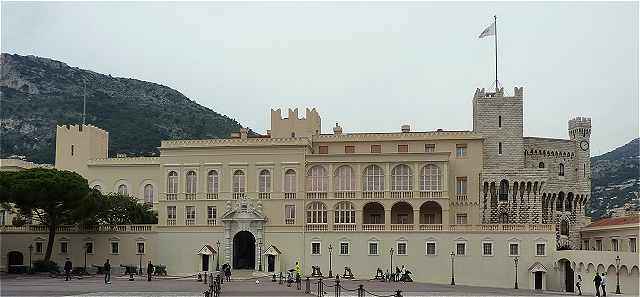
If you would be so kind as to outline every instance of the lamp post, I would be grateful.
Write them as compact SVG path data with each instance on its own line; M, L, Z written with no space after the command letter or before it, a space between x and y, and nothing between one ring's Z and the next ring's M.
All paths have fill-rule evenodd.
M87 241L84 246L84 266L83 270L84 274L87 274L87 269L86 265L87 261L87 257L89 244Z
M516 256L514 257L515 271L515 281L514 288L517 289L518 289L518 260L518 256Z
M393 275L393 256L394 250L392 247L389 252L390 252L390 267L389 272L392 277ZM395 276L393 279L395 280Z
M617 255L615 261L616 259L616 294L621 294L620 288L619 275L619 269L621 260L619 256L620 255Z
M31 243L28 247L29 251L29 273L31 273L32 269L32 256L33 246Z
M328 251L329 249L329 273L328 277L331 278L333 277L332 270L332 251L333 249L332 244L329 244Z
M454 259L455 255L453 251L450 253L451 261L451 281L450 285L455 285L454 267Z
M262 265L262 245L263 243L262 238L259 238L259 260L258 258L259 266L259 271L261 271L263 270Z
M220 257L220 242L219 239L216 243L217 247L217 254L218 252L217 256L216 271L220 271L219 259Z
M143 255L139 250L139 270L138 275L142 275L143 274L142 267L142 255Z

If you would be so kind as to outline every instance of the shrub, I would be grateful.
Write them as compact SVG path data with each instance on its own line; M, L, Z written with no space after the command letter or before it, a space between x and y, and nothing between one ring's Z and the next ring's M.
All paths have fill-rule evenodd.
M33 262L33 271L36 272L55 272L59 273L60 269L57 263L53 261L52 261L37 260Z

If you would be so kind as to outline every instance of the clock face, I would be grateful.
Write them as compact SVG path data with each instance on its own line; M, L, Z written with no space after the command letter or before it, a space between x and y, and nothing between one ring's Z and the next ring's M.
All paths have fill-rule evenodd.
M580 146L583 151L585 151L589 149L589 143L587 141L583 140L582 142L581 140Z

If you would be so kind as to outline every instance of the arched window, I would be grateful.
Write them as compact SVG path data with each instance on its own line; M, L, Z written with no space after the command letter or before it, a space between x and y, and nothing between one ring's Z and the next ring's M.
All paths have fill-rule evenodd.
M323 223L323 224L327 223L327 211L326 206L324 203L315 201L316 202L312 202L308 205L306 210L307 214L307 223Z
M561 211L563 210L564 204L564 192L559 192L557 197L556 204L556 210Z
M420 179L420 191L442 191L442 179L440 170L438 166L432 164L428 164L422 168Z
M246 189L246 181L244 172L241 170L235 170L233 174L232 183L233 183L232 187L234 193L244 193Z
M538 168L545 168L545 166L544 162L539 162L538 166L540 167Z
M284 184L284 192L287 193L293 193L297 192L296 174L295 170L291 169L287 169L285 173Z
M149 204L153 203L154 199L154 190L153 185L149 184L148 184L144 186L144 202Z
M355 209L352 203L348 201L342 201L336 205L334 218L335 223L350 224L355 224Z
M509 190L509 183L508 181L503 179L500 183L499 196L499 200L508 200Z
M178 192L178 176L177 172L173 171L170 171L168 175L167 182L167 193L172 194L174 194Z
M188 171L186 175L186 193L189 194L194 194L196 193L197 181L197 177L195 171Z
M508 224L509 222L509 218L508 214L503 212L498 217L498 223L501 224Z
M353 169L350 166L345 165L338 167L335 172L334 182L335 192L348 192L355 191L355 178L353 173Z
M559 166L559 176L564 176L565 174L565 167L563 163L560 163Z
M383 169L379 166L375 165L370 165L365 168L364 174L363 185L363 192L384 192L384 173Z
M309 169L307 179L307 183L308 191L313 192L327 192L328 184L328 179L327 172L324 167L318 165L313 167Z
M560 224L560 234L568 236L569 234L569 225L567 221L568 220L562 220Z
M411 170L408 165L400 164L393 168L391 175L392 179L391 180L391 191L412 191L412 174Z
M127 185L123 184L122 184L118 186L118 191L117 189L118 194L123 195L128 195L128 190Z
M207 193L213 194L219 192L219 176L217 171L215 170L211 170L208 172L207 179Z
M262 193L270 193L271 191L271 174L269 170L265 169L264 169L260 171L259 176L259 192Z

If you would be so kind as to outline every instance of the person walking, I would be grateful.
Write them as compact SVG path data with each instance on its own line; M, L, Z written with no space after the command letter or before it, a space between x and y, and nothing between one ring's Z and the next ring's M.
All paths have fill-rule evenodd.
M601 279L602 295L604 297L606 297L607 296L606 291L607 277L606 273L602 273Z
M393 275L394 278L394 282L397 282L399 279L400 272L400 268L397 266L396 265L395 271L395 275Z
M600 297L600 288L602 279L601 278L598 273L596 273L593 282L594 280L594 283L596 291L596 296L599 297Z
M224 272L225 276L225 280L228 281L230 281L231 273L230 265L227 265L226 270Z
M580 296L582 295L581 288L582 284L582 280L581 275L578 275L578 281L576 282L576 286L578 290L578 295Z
M109 262L109 259L107 259L103 266L104 274L105 274L104 279L105 284L111 284L110 278L111 270L111 266Z
M148 281L151 281L152 277L152 275L154 267L150 260L148 261L147 270L147 277Z
M67 257L64 265L65 277L65 281L68 281L70 277L70 275L72 268L72 262L69 260L71 259Z

